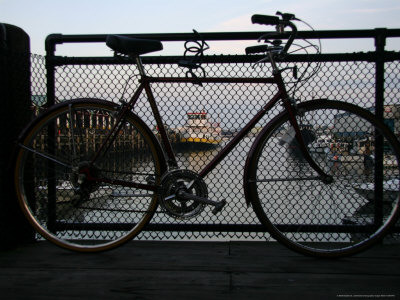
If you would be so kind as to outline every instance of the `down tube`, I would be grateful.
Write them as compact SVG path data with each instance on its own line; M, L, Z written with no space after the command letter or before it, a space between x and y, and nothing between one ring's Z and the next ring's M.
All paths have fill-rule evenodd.
M232 150L250 131L261 119L267 112L271 110L274 105L282 98L282 92L278 91L278 93L253 117L246 125L243 129L239 131L235 137L219 152L210 163L205 166L199 174L202 177L204 177L211 171L215 168L217 164L221 162Z

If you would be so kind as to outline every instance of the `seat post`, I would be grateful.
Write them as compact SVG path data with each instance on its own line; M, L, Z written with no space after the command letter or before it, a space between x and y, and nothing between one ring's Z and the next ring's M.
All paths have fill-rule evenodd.
M134 56L134 58L136 62L139 72L141 76L146 76L142 61L139 55L135 55L137 56Z

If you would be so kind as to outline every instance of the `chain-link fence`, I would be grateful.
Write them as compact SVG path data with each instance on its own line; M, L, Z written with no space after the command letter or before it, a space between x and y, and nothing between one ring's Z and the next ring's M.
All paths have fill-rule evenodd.
M178 160L179 167L197 172L208 163L263 106L277 91L276 86L263 84L239 84L235 83L207 84L158 83L151 86ZM276 115L283 109L280 105L267 114L223 161L205 178L208 188L208 194L211 199L227 199L227 204L221 213L213 216L209 207L193 218L176 220L159 210L146 230L139 235L139 239L252 239L265 238L265 233L251 207L247 207L243 191L243 169L249 150L259 131ZM46 75L45 57L32 54L32 108L38 113L48 100L58 102L78 98L97 98L119 103L130 99L138 86L139 73L135 65L121 58L73 58L49 57ZM298 83L289 69L285 74L286 82L291 95L300 102L308 100L323 98L351 102L375 112L377 101L377 52L371 53L319 55L294 55L281 63L281 67L296 67L304 80ZM202 65L207 77L271 77L270 63L254 64L259 57L239 56L204 57ZM400 108L400 63L398 53L385 53L384 102L385 119L389 119L396 123L400 121L388 113ZM179 57L161 57L144 57L145 70L149 76L156 76L185 77L188 69L177 66ZM203 118L211 136L216 131L221 137L219 142L210 146L207 141L189 146L181 140L190 119ZM144 93L135 107L134 112L140 116L153 131L157 133L156 125ZM47 92L52 86L54 80L54 94ZM97 126L103 126L99 120Z

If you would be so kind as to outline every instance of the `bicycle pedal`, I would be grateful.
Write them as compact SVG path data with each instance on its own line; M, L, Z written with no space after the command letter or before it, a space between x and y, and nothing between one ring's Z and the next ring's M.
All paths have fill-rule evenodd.
M228 202L224 199L225 200L222 200L216 203L214 209L212 211L213 214L215 215L221 211L226 204Z

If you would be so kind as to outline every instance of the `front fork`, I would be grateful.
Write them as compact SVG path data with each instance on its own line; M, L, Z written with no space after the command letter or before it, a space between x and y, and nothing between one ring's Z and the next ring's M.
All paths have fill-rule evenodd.
M295 116L301 115L301 111L298 110L295 100L291 98L287 98L283 100L283 105L288 113L289 115L289 120L296 134L295 137L301 152L304 158L312 168L316 171L320 178L325 184L329 184L333 182L333 177L324 172L320 167L314 160L310 154L304 141L304 139L301 133L301 129L297 120Z

